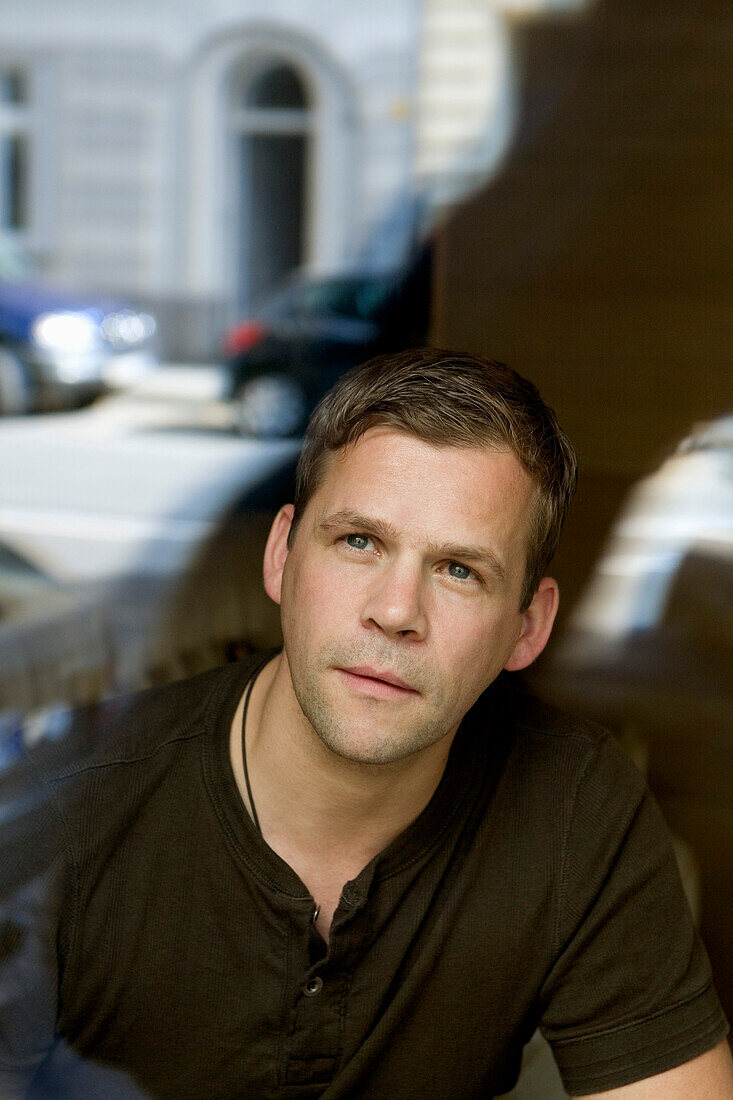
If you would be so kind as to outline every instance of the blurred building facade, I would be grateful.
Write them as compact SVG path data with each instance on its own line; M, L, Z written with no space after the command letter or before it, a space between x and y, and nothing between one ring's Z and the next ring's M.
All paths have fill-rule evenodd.
M576 7L577 0L318 0L255 0L115 2L111 0L0 0L3 34L0 46L0 234L15 242L42 274L67 285L131 296L158 314L166 343L162 353L194 358L210 354L223 325L250 308L293 268L316 274L397 265L438 210L484 180L506 150L513 120L508 21L532 9Z

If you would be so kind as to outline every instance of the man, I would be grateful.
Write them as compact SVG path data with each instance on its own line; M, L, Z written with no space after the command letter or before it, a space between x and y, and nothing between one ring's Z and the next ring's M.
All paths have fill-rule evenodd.
M576 480L573 451L533 386L499 363L427 350L376 359L342 380L313 415L301 458L295 502L277 513L264 556L265 590L281 605L284 650L137 697L105 715L103 741L81 728L72 741L42 747L13 804L9 827L0 1039L6 1096L392 1098L491 1097L513 1086L523 1046L538 1025L549 1039L570 1094L625 1098L733 1098L733 1078L724 1022L687 910L665 832L637 774L604 731L539 706L498 674L524 669L544 648L557 610L557 585L546 573Z

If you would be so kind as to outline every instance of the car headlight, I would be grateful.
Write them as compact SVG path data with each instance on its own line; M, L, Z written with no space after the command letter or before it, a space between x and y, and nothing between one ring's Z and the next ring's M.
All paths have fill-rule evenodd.
M87 353L93 351L98 344L99 325L89 315L79 312L53 312L43 314L34 320L31 332L32 338L37 346L45 350L68 353Z
M102 321L101 326L102 336L114 347L119 350L123 350L147 341L156 333L156 322L152 316L129 309L123 309L106 315Z

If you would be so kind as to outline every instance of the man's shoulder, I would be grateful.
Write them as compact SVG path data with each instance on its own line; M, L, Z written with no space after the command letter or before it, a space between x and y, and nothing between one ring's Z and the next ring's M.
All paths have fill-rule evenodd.
M228 696L235 697L259 658L253 657L237 663L216 668L185 679L107 700L97 705L69 712L48 737L41 738L28 749L27 762L47 782L56 783L87 772L151 759L168 747L199 737L217 721L218 712Z
M635 763L611 731L590 719L561 709L545 701L530 690L521 678L509 676L500 679L488 706L479 707L477 720L484 725L486 736L492 739L500 732L504 747L504 773L516 784L538 791L544 787L555 792L555 797L573 801L581 785L600 801L612 791L616 800L623 799L635 804L645 793L645 782Z
M38 860L47 867L59 859L61 851L70 844L78 861L82 849L93 851L102 834L114 834L136 806L148 805L154 796L163 805L171 776L179 783L195 783L201 738L222 728L227 706L234 710L239 693L257 660L253 658L164 686L152 688L69 713L67 722L58 724L47 736L35 736L22 754L0 774L0 859L4 868L12 865L21 876L25 874L29 848L38 849Z
M516 674L503 674L478 703L476 720L490 728L501 728L512 741L531 738L551 749L555 745L575 746L580 754L597 751L599 747L614 739L607 728L592 720L575 713L564 710L545 700L528 687L524 679Z

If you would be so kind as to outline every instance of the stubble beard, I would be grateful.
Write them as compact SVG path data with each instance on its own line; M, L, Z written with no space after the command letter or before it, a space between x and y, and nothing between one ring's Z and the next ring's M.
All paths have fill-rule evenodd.
M297 664L295 676L289 661L294 692L301 710L316 735L325 747L342 758L367 765L384 765L404 759L440 740L453 729L445 712L445 693L409 655L401 655L398 661L386 648L381 649L331 644L321 649L305 663ZM358 716L350 717L343 702L334 668L346 668L365 665L374 665L388 668L421 694L417 697L395 702L363 696L351 703Z

